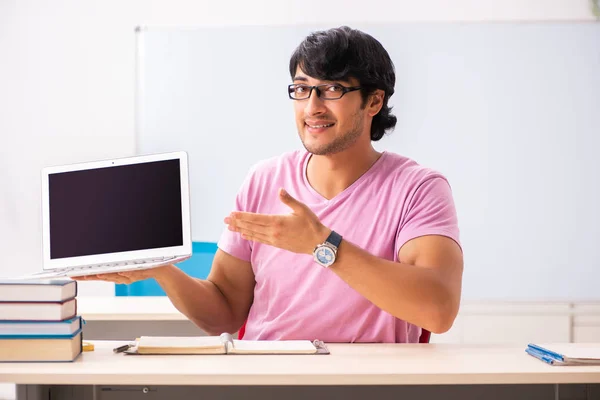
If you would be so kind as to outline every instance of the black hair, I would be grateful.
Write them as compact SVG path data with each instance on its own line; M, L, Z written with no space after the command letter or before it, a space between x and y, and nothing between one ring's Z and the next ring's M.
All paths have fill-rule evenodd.
M394 92L395 78L394 65L389 55L380 42L368 34L345 26L324 31L313 32L297 47L291 57L289 67L292 80L298 67L306 74L316 79L336 81L354 78L359 81L364 107L370 94L379 89L384 91L383 105L379 113L373 117L371 129L371 140L376 141L380 140L387 130L395 127L397 119L392 113L387 101Z

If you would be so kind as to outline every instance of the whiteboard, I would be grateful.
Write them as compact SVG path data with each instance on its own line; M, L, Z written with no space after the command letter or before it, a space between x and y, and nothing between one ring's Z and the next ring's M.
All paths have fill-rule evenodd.
M463 300L600 300L600 157L596 157L600 144L600 24L564 23L402 23L398 24L353 26L374 35L390 53L396 67L397 89L390 102L399 121L394 132L376 144L376 148L401 153L426 166L437 169L448 177L455 197L465 257ZM260 160L302 147L295 127L292 101L287 98L289 55L308 33L324 26L241 26L237 27L161 28L141 28L137 34L136 144L138 153L185 150L190 156L193 240L216 242L224 226L223 219L233 207L234 197L250 166ZM243 97L243 88L248 84L261 86L252 98Z

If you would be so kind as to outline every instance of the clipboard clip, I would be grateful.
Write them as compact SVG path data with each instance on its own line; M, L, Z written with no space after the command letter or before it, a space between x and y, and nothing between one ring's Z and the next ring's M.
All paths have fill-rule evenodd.
M329 350L327 346L323 341L316 339L312 341L312 344L316 347L317 351L317 354L330 354Z

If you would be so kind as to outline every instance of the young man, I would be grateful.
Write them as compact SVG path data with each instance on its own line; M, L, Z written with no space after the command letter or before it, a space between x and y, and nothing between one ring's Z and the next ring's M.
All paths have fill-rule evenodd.
M294 107L298 133L306 151L295 151L259 163L249 173L236 198L236 208L224 221L226 225L208 279L202 280L190 277L173 265L148 270L79 278L84 280L101 279L118 283L128 283L154 277L178 309L207 333L235 332L246 322L244 339L319 339L329 342L418 342L421 327L435 333L445 332L451 327L459 309L463 264L456 213L450 187L444 176L397 154L376 151L372 145L397 123L387 104L395 85L394 67L385 49L372 36L343 27L312 34L301 43L290 60L290 72L293 82L288 89Z

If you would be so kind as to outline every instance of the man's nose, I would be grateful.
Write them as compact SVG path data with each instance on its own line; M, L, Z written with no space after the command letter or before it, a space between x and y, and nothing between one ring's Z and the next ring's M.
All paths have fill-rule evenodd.
M319 96L318 89L314 88L310 96L306 101L305 110L305 114L309 116L321 114L325 112L326 108L325 103Z

